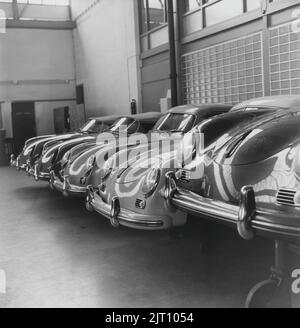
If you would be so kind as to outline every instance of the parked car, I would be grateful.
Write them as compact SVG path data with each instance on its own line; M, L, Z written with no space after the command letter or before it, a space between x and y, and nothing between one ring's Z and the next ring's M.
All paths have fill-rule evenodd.
M150 230L157 230L166 229L177 226L184 225L186 221L186 217L180 212L167 209L160 194L164 187L165 183L164 175L169 169L173 160L172 154L177 152L171 147L169 152L162 148L157 152L156 147L150 147L151 149L141 154L136 162L133 156L132 161L122 168L116 167L110 167L117 159L107 161L104 167L99 186L96 189L92 187L88 188L88 192L86 200L86 206L88 210L94 210L110 220L112 225L115 227L122 225L132 228ZM171 132L176 131L182 132L182 136L203 121L213 116L228 112L232 106L218 105L203 105L197 106L187 105L172 109L169 114L171 117L170 123L166 120L167 131ZM183 120L187 115L192 118L192 123L187 126L183 124ZM115 156L122 157L122 151ZM165 128L163 124L160 128L163 132ZM149 159L151 159L151 167L149 167Z
M93 179L102 168L103 162L107 159L108 153L117 152L121 149L135 145L139 134L144 134L155 128L157 122L161 122L162 113L152 112L148 113L134 115L129 117L134 122L139 122L135 129L128 130L129 133L117 137L123 138L124 141L119 140L119 144L110 143L107 145L101 141L86 143L75 147L68 151L57 165L54 165L52 170L50 183L52 188L62 192L64 196L74 196L85 197L87 188L90 185L97 179ZM133 144L129 145L131 139Z
M83 152L77 147L72 150L72 154L66 154L66 159L71 158L65 166L65 168L62 174L58 179L57 175L53 180L55 185L59 186L59 190L63 189L64 195L75 195L84 197L86 194L86 188L89 186L96 187L101 183L102 175L106 175L105 166L110 165L112 159L105 165L105 158L104 154L108 152L107 147L102 147L102 145L95 145ZM178 131L184 133L190 130L200 119L200 115L195 119L193 115L191 115L191 106L185 106L172 109L158 120L153 128L150 132L160 135L164 134L166 138L170 137L169 133L175 133L173 131L178 134ZM140 146L138 151L141 153L148 150L151 137L149 132L145 144ZM124 147L130 149L135 146L135 144L131 145L127 142L116 149L116 152L121 151ZM219 113L223 112L223 108L219 109ZM95 156L98 160L92 161ZM93 166L87 164L94 162Z
M101 133L93 133L93 134L65 142L61 144L50 147L44 154L35 164L33 170L33 175L37 181L43 179L48 181L52 181L50 173L55 174L59 176L64 163L64 156L73 148L79 145L87 146L87 147L91 144L95 144ZM161 114L156 112L157 113L147 113L146 115L148 118L153 117L147 125L146 120L142 125L140 121L141 116L137 115L133 115L125 116L121 117L115 121L112 125L103 132L111 133L117 137L120 133L119 129L122 128L121 133L128 134L139 133L143 133L153 126L154 122L157 121Z
M165 204L172 210L178 210L234 228L243 239L250 240L259 235L274 240L274 263L268 279L255 285L249 293L246 302L246 307L266 307L285 280L284 275L288 249L299 248L300 240L300 96L280 96L278 97L268 97L247 102L239 106L247 108L246 113L257 108L270 110L270 115L259 118L253 122L231 127L217 139L210 137L210 130L223 130L235 120L236 112L212 120L201 127L200 132L208 136L203 151L197 153L193 160L175 173L170 171L166 176Z
M116 120L118 118L116 116L112 117L108 117L90 118L81 128L76 131L65 134L59 135L49 135L36 137L31 139L27 140L21 153L16 157L12 154L10 163L12 167L15 167L19 170L23 170L29 172L30 168L33 167L34 163L38 160L42 153L46 144L51 145L58 144L71 139L78 138L91 133L96 130L100 131L107 128L107 122L112 120Z
M300 243L300 185L299 181L300 165L300 96L269 97L248 101L236 108L245 107L244 116L252 112L269 110L270 114L258 117L253 121L235 125L239 115L239 110L210 120L200 127L200 133L204 133L206 149L196 156L194 160L174 174L170 172L168 184L170 188L167 199L170 204L180 210L209 218L216 222L224 223L237 228L240 235L247 240L258 234L275 239L281 238ZM222 134L218 139L212 138L210 133L214 130L220 130Z

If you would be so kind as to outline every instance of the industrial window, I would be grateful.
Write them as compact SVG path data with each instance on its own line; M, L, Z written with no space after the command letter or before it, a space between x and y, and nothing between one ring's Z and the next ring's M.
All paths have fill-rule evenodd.
M142 34L150 31L167 23L167 5L166 0L145 0L141 1L141 17L142 23L141 21Z
M252 98L264 96L263 71L262 44L262 37L261 32L244 38L234 40L223 43L191 53L182 56L182 80L183 94L185 103L201 104L202 103L221 103L234 104Z
M292 24L291 23L270 29L270 39L269 43L270 49L270 71L271 95L283 95L300 94L300 33L296 33L292 31Z
M183 13L183 18L182 16L183 24L183 35L188 35L208 27L215 25L242 15L243 13L250 12L254 10L258 10L261 6L261 0L184 0Z
M205 9L205 16L206 26L210 26L221 22L230 19L239 15L243 14L244 10L244 4L243 0L223 0L221 1L215 2L215 3L209 6Z
M229 1L229 0L188 0L184 0L184 13L188 13L202 8L211 6L211 5L215 5L215 7L226 7ZM261 0L246 0L242 2L239 0L231 0L231 5L237 5L233 3L236 2L239 7L241 3L243 8L242 12L251 11L260 8L261 4ZM225 14L224 20L226 19L226 15ZM220 3L217 5L214 4ZM231 11L234 12L234 10Z
M68 6L70 4L70 0L17 0L17 3L23 4L48 5L64 6ZM14 1L12 0L1 0L0 2L4 2L11 3Z
M246 5L246 11L250 11L255 10L261 8L261 0L247 0Z
M201 8L202 4L202 0L184 0L184 11L186 12L190 12L198 9Z

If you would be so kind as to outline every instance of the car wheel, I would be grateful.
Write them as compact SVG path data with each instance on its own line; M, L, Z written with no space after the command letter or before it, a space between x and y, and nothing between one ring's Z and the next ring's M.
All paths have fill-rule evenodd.
M279 286L278 282L279 281L274 279L271 279L261 282L254 286L248 295L246 302L246 308L264 308L268 307L268 305L273 298Z

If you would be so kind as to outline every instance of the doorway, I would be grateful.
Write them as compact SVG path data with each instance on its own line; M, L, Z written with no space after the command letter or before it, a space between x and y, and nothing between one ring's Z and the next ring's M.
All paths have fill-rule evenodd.
M35 102L16 102L12 104L12 122L14 142L14 150L15 154L19 154L23 147L25 142L29 139L36 136L36 132L35 109Z
M78 118L81 120L80 125L87 120L87 118L85 108L85 104L84 89L84 85L82 84L76 86L76 98L77 110Z
M69 107L62 107L60 108L56 108L53 110L54 120L54 126L55 134L60 134L65 133L70 131L70 118Z

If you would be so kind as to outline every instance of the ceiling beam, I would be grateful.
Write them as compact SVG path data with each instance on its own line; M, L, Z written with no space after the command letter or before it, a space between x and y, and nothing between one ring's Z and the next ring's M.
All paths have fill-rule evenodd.
M8 19L6 22L6 27L9 28L21 28L42 29L49 29L64 30L69 29L71 30L75 28L76 24L75 22L69 21L52 21L32 20Z

